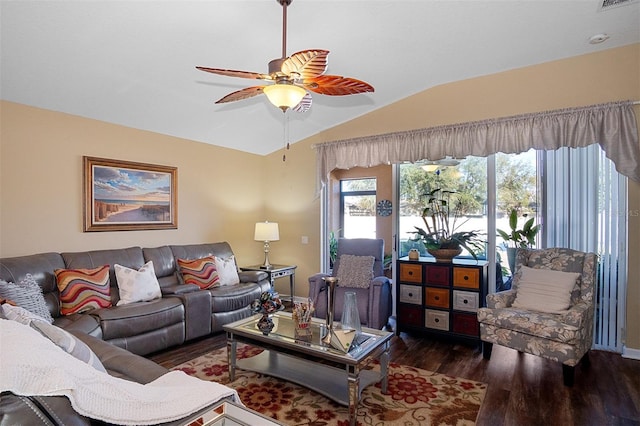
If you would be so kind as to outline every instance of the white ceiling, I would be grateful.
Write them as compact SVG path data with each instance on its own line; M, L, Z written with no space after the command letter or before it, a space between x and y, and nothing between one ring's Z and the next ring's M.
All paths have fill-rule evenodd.
M283 147L283 114L262 96L219 106L213 102L232 91L255 85L256 81L214 75L195 70L196 65L267 73L267 63L281 54L282 8L276 0L128 1L13 1L1 0L1 99L258 154L268 154ZM313 107L305 114L291 114L289 136L292 143L436 85L640 42L640 1L600 11L601 0L439 0L294 0L288 10L288 54L304 49L319 48L330 50L328 73L358 78L375 86L375 93L336 97L313 94ZM611 38L603 44L589 45L590 36L606 32Z

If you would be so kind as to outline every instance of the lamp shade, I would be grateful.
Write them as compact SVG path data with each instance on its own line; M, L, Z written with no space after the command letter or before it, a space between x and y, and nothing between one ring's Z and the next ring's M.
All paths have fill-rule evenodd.
M280 108L284 111L299 104L302 99L306 94L306 90L298 86L291 84L276 84L265 86L262 90L272 104Z
M258 222L255 226L254 240L259 241L279 241L279 232L278 223L266 222Z

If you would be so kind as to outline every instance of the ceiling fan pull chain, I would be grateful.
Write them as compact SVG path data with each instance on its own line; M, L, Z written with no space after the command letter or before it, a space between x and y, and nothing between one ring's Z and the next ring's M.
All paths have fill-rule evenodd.
M289 150L290 148L289 122L289 116L288 111L283 111L283 137L285 148L285 150ZM282 161L285 162L286 160L286 153L283 153L283 156Z

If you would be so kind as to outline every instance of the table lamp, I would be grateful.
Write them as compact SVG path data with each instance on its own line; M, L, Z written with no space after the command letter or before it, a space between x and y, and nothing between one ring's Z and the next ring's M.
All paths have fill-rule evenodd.
M265 257L264 264L259 267L265 269L271 269L272 265L270 264L268 256L270 247L269 244L272 241L279 241L279 232L278 223L267 222L257 222L255 226L254 241L264 241L264 249Z

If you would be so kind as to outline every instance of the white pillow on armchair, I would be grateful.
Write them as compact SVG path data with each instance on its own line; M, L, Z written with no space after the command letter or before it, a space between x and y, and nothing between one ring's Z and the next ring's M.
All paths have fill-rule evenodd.
M541 312L554 313L563 313L570 308L572 291L577 281L580 277L580 273L573 273L544 269L532 268L525 266L520 266L520 274L516 289L516 298L512 306L518 308L529 309Z

